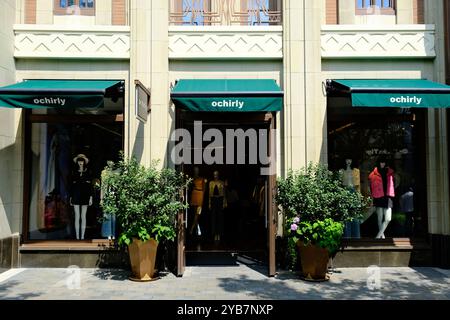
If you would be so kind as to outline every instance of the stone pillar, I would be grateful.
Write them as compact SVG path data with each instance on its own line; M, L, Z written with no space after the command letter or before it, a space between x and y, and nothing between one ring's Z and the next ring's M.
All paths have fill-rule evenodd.
M146 87L151 88L151 71L150 62L152 58L151 53L151 47L152 19L151 2L146 0L134 0L130 2L130 21L131 37L130 60L130 77L128 85L129 93L129 107L126 111L126 128L125 151L129 156L133 155L144 164L150 164L150 128L151 123L150 115L146 125L137 120L135 116L135 89L134 80L140 80Z
M338 6L339 4L338 12L340 13L338 14L339 20L339 24L355 24L356 9L355 2L354 0L339 0Z
M96 2L95 13L95 24L98 25L111 25L112 23L112 0L101 0Z
M429 108L428 113L427 140L427 183L429 231L431 234L450 235L449 185L448 158L447 127L447 123L446 110L441 109L437 110ZM425 2L425 23L436 25L436 49L437 57L434 62L435 81L445 83L445 63L444 26L442 18L443 6L443 1L438 1L429 0Z
M304 166L310 161L315 162L326 159L326 138L324 134L326 127L325 111L326 107L326 101L321 92L321 66L320 33L324 1L287 0L284 4L283 13L284 80L285 106L281 116L281 122L283 134L281 145L283 155L281 171L284 175L288 169L298 169Z
M23 176L22 123L22 111L19 109L0 108L0 161L2 164L0 171L0 273L10 268L19 266L18 261L19 233L21 230L22 214ZM14 0L4 0L0 12L0 20L2 23L2 28L0 28L0 60L0 86L10 85L16 82L16 68L14 58L14 35L13 26L17 19L22 19L22 15L17 13L22 9L23 2L18 3Z
M151 68L152 104L151 125L150 129L151 135L151 159L161 161L160 166L167 166L172 164L168 161L169 157L168 143L171 131L174 129L175 122L174 109L170 108L169 81L169 61L168 57L169 51L168 23L169 19L169 1L152 1L152 23L151 46Z
M53 24L53 0L37 0L36 3L36 24Z
M161 1L136 0L131 2L131 65L129 90L130 94L130 107L128 111L127 132L128 137L126 149L128 153L136 156L143 164L148 165L154 160L160 160L160 166L167 165L167 150L171 121L169 114L169 89L168 72L169 68L168 57L168 1ZM135 119L134 102L135 98L134 85L134 79L139 80L152 91L151 101L152 111L145 125Z
M414 12L413 8L414 6L413 1L415 0L399 0L396 2L397 8L396 6L397 20L397 24L413 24L413 18Z

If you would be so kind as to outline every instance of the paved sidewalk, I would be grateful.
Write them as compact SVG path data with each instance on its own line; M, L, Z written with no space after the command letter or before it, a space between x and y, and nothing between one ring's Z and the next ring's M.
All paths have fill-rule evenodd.
M184 278L177 278L172 274L164 274L160 280L148 283L139 283L128 281L128 271L116 270L82 269L78 271L69 269L16 269L0 275L0 299L60 299L68 300L87 299L91 300L102 299L156 299L173 300L177 299L200 300L212 300L219 299L228 300L279 299L303 299L307 300L328 299L338 300L361 299L433 299L450 299L450 271L431 268L380 268L380 281L376 280L376 270L369 271L364 268L349 268L336 270L328 283L310 283L300 280L292 273L282 272L275 278L266 278L265 273L266 269L259 266L242 265L223 267L187 267ZM380 289L369 290L377 285Z

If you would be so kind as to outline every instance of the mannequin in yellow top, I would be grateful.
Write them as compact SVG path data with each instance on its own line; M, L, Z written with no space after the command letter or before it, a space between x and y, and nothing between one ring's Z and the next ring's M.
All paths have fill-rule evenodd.
M359 168L353 167L353 160L348 157L345 161L345 168L339 171L341 178L342 184L347 187L354 191L360 193L361 191L360 172ZM354 220L346 222L344 232L344 238L360 238L360 223L361 223L358 219L354 219Z
M195 214L193 223L190 229L190 233L191 235L196 227L197 229L197 235L201 236L201 232L199 224L199 220L202 210L204 198L204 194L206 190L207 183L207 179L200 176L200 171L199 167L194 167L193 180L193 189L191 193L190 206L195 210Z
M225 194L225 184L220 178L218 171L214 171L213 176L213 180L209 184L209 206L211 217L212 229L212 233L214 236L214 241L220 241L223 236L224 230L224 210L227 206Z

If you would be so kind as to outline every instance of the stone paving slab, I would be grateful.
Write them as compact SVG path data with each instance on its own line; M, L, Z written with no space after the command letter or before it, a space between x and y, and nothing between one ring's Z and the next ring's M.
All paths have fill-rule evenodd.
M338 269L334 271L329 282L315 283L302 281L293 273L286 271L279 272L278 277L270 278L265 276L266 269L262 267L240 265L236 267L187 267L184 277L178 278L171 273L162 274L160 280L146 283L128 281L129 272L121 270L85 269L22 269L8 272L11 276L0 274L0 299L63 300L208 300L249 300L260 299L311 300L399 300L410 299L433 300L450 300L450 271L431 268L383 268L379 269L353 268Z

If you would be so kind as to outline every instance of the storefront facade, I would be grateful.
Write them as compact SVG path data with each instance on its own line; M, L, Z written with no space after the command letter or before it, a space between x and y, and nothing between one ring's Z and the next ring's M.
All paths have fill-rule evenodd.
M60 10L60 1L22 1L9 1L7 13L17 18L9 24L1 41L12 50L3 52L1 85L5 86L26 80L48 80L117 81L123 84L123 91L119 97L106 96L100 111L87 110L81 106L72 110L1 108L2 138L0 157L5 165L0 169L11 184L2 183L0 226L2 246L11 248L13 258L3 258L6 266L97 265L110 242L95 217L101 214L95 194L86 214L86 222L77 228L69 222L71 213L65 213L66 219L52 220L51 204L68 205L52 196L51 189L64 190L65 173L85 155L94 180L101 180L101 171L108 160L114 161L119 150L136 157L145 165L158 158L161 166L180 167L171 156L175 143L171 137L175 129L194 130L195 121L202 121L206 127L225 131L229 129L277 129L271 143L274 147L274 172L264 181L251 174L259 167L199 163L201 171L210 182L214 171L219 171L222 179L240 187L239 196L247 193L250 201L258 181L266 188L261 214L240 222L261 224L255 236L263 241L250 249L260 252L269 269L268 274L275 275L278 262L275 240L283 236L283 216L278 214L271 197L277 176L283 176L290 169L298 169L310 162L327 162L333 170L345 169L345 159L351 159L360 172L360 186L362 193L368 190L368 177L380 156L388 158L397 175L394 215L398 220L405 218L401 197L412 189L414 193L414 226L407 230L396 228L394 222L386 232L386 240L376 240L376 215L369 216L349 243L346 251L335 259L335 265L348 266L382 265L432 264L432 254L439 257L442 253L432 249L429 237L450 234L448 191L448 159L446 106L440 109L426 104L418 108L384 107L353 107L347 98L327 94L326 81L369 79L427 79L436 83L445 83L444 64L443 1L399 0L381 4L380 10L371 11L358 1L244 1L225 12L213 2L203 4L210 14L184 6L181 1L100 0L78 4L79 11ZM249 82L264 79L273 81L282 93L282 108L241 112L240 99L222 99L211 104L213 109L187 111L180 107L174 95L178 83L200 79L221 81L236 79ZM151 111L136 118L136 79L151 92ZM186 252L191 250L192 243L187 237L178 242L178 274L182 275ZM51 155L59 140L64 148L58 149L60 165ZM249 14L247 6L259 5L258 14ZM205 92L213 97L224 98L213 89ZM192 175L192 165L180 169ZM244 250L230 245L232 250ZM239 109L231 112L225 108Z

